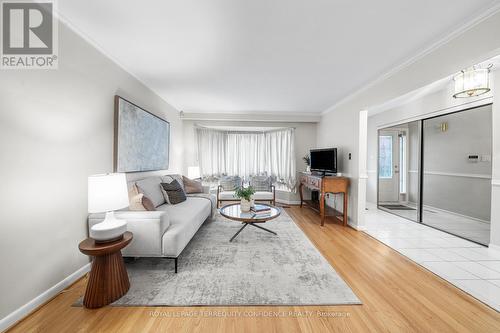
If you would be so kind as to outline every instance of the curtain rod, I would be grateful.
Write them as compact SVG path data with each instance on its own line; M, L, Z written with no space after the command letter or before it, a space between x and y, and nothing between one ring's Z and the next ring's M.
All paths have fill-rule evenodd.
M256 131L250 130L245 130L231 129L215 128L208 126L202 125L195 123L194 126L196 128L205 129L222 132L243 133L261 133L277 131L291 129L296 129L296 127L278 127L267 130L254 130ZM246 126L247 128L253 126ZM254 128L258 129L258 126Z

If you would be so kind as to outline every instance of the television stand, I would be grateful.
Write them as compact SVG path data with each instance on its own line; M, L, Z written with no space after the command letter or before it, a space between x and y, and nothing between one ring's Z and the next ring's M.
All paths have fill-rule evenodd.
M300 179L299 192L301 201L300 208L305 204L310 208L320 213L321 225L323 227L325 216L332 216L346 226L348 217L347 211L348 201L348 195L349 179L345 177L337 177L318 175L306 173L300 173ZM325 198L327 193L335 194L339 193L343 193L343 211L342 213L333 208L330 207L325 204ZM319 201L307 200L303 200L303 188L305 187L313 191L319 191ZM342 220L338 219L342 215Z

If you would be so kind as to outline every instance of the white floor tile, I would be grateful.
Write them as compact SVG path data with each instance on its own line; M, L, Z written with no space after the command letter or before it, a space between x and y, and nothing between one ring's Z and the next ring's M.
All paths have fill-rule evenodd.
M423 262L422 265L436 274L446 279L457 279L461 280L466 279L479 279L479 277L470 273L451 262Z
M500 311L500 287L488 281L484 280L457 280L453 281L453 285L454 284L468 293L497 310Z
M488 268L476 262L468 261L466 262L454 262L454 264L463 269L477 276L482 279L500 279L500 272L495 271Z
M439 249L434 249L430 250L431 252L445 261L467 261L467 259L454 252L449 249L445 248L437 248Z
M500 287L500 280L487 280L487 281L496 285L499 287Z
M443 259L432 253L428 250L422 249L400 249L399 252L414 261L420 263L426 262L443 261Z
M490 255L488 252L484 251L474 251L479 249L477 248L453 248L449 250L451 250L459 255L464 257L472 261L491 261L500 260L500 257L498 257L494 255Z
M478 263L482 265L498 272L500 272L500 261L477 261Z

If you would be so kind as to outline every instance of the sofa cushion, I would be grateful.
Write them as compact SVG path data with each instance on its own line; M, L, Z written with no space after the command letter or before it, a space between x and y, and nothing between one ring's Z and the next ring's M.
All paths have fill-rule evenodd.
M219 192L218 199L221 200L240 200L240 199L236 197L235 191L221 191L223 192Z
M162 192L160 184L161 182L161 177L149 177L142 180L137 181L136 184L140 193L142 193L151 200L155 207L157 207L165 203L165 199Z
M240 187L241 187L241 178L238 176L225 176L220 179L219 184L223 189L225 191L233 191Z
M199 197L187 197L187 200L176 205L162 205L157 209L167 211L170 221L170 226L167 231L163 236L162 244L163 248L163 255L166 256L177 257L188 243L203 223L211 215L211 204L209 200Z
M168 203L173 205L178 204L185 201L186 199L186 195L180 184L179 184L177 180L174 180L170 183L160 183L163 188L163 193L165 197L165 199Z
M254 193L253 198L255 200L273 200L273 194L272 192L264 191L258 191Z

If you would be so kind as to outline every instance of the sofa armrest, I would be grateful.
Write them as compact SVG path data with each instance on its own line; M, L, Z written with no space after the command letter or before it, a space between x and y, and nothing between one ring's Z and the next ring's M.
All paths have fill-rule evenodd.
M163 211L118 211L114 213L117 219L123 219L127 221L127 230L133 233L133 239L131 243L121 251L124 256L162 256L162 239L163 235L170 225L169 215ZM99 223L104 219L105 213L90 214L88 218L88 223L89 229L95 224Z

